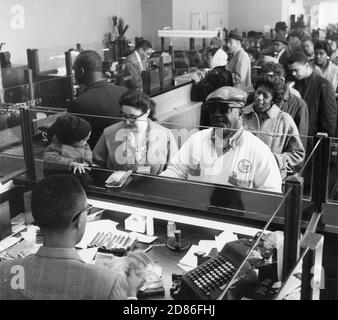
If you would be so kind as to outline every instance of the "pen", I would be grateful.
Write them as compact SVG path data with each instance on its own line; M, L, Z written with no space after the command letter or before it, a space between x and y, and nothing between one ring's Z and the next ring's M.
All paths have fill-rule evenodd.
M126 246L129 241L130 237L129 234L126 238L126 239L122 245L122 248L126 250L127 250L127 246Z
M98 247L99 245L99 244L105 235L105 234L103 231L99 238L95 241L94 246Z
M112 232L111 234L109 231L108 236L103 242L101 246L102 247L106 248L106 243L107 245L110 241L112 236Z
M89 247L92 247L96 241L97 239L101 234L102 233L98 232L95 237L94 237L89 245Z
M101 247L102 247L109 235L109 233L105 234L105 235L101 241L98 246Z
M117 248L121 248L122 247L122 243L124 243L125 239L125 237L126 236L122 235L120 240L117 244Z
M111 240L107 246L107 249L110 250L113 244L113 243L115 240L117 236L118 235L114 235L114 236Z
M148 248L143 251L145 253L149 251L153 248L153 246L149 246Z
M120 240L121 236L120 234L114 242L111 248L114 249L115 249Z

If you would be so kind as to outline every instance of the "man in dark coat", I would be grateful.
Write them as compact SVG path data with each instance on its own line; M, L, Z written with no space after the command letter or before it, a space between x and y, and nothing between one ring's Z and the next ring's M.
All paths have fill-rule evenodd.
M143 40L136 46L135 51L126 58L125 64L123 70L123 85L130 89L139 89L143 90L142 72L146 71L147 66L146 65L147 60L152 51L152 46L150 42L146 40Z
M119 119L110 119L113 118L118 118L120 113L119 100L122 94L128 90L126 88L119 86L115 86L102 78L102 60L98 53L94 51L83 51L78 56L75 61L73 68L75 72L75 76L77 83L84 85L86 91L78 97L71 105L68 110L71 113L86 115L85 119L92 125L92 132L90 140L88 142L92 150L105 128L111 125Z
M331 83L313 70L309 63L306 55L302 52L297 52L289 59L289 67L295 80L296 80L295 89L299 91L302 97L308 105L309 115L309 136L314 136L319 132L327 133L330 137L334 137L336 132L337 114L337 105L333 88Z

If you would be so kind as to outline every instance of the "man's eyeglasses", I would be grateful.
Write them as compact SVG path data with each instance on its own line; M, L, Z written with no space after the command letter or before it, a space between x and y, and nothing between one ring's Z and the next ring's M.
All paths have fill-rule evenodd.
M75 221L78 217L80 215L85 212L86 212L87 215L90 215L93 208L93 205L89 205L83 209L75 214L72 220L73 221Z
M234 104L230 104L223 102L216 102L218 103L207 104L207 109L210 115L211 114L216 114L226 115L229 111L231 109L242 109L242 107L233 105Z
M146 112L142 113L141 115L137 116L134 115L121 113L121 116L125 118L126 119L130 120L135 121L142 117Z

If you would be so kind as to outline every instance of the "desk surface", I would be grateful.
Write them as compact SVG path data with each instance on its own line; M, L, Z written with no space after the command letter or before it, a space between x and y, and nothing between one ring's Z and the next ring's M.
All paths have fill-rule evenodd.
M153 261L161 266L163 283L165 290L165 296L154 297L151 299L171 299L170 294L170 289L172 285L172 274L183 274L184 270L177 265L179 261L183 258L187 251L181 252L176 252L172 251L166 247L166 228L167 226L166 221L154 220L154 235L159 237L150 245L155 245L151 250L146 253ZM221 231L204 228L183 224L176 224L176 229L181 230L182 232L182 238L188 240L193 245L197 245L200 240L215 240L215 235L219 235ZM115 212L107 212L101 217L104 218L111 219L120 223L117 228L124 231L124 225L123 221L128 217L124 214ZM135 247L144 250L149 247L149 245L138 243ZM163 245L164 246L156 246L156 245Z

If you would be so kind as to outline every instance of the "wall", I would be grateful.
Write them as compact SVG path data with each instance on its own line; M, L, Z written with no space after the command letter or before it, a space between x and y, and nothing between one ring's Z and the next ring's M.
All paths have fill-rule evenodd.
M111 15L123 16L125 22L131 26L126 34L127 38L133 38L141 35L142 26L141 19L141 0L84 0L0 0L0 42L7 42L3 50L12 52L12 63L26 63L26 48L38 48L42 54L52 52L56 54L62 54L64 50L75 46L76 43L87 44L94 43L101 44L105 33L112 31ZM11 8L15 5L21 5L24 9L25 24L23 29L13 30L11 23L14 16L11 12ZM56 48L51 51L46 48Z
M282 0L229 0L229 23L230 29L236 28L240 31L263 31L265 24L273 28L274 28L276 22L281 20L285 10L282 5Z
M160 38L158 38L157 32L158 30L168 26L172 28L173 24L173 0L141 0L142 18L142 34L144 38L151 41L155 49L158 50L160 49Z
M220 12L222 16L223 27L228 27L228 14L229 10L228 8L229 0L207 0L209 1L201 0L173 0L173 29L190 30L191 23L191 13L201 13L201 25L207 25L207 20L208 12L211 13ZM176 48L182 47L189 48L189 40L175 40L174 44Z

